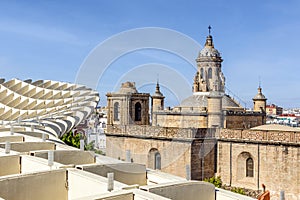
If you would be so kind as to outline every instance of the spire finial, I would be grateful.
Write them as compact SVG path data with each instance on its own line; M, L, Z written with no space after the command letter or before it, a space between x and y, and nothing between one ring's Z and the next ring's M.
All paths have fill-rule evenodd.
M154 95L157 96L163 96L161 92L160 91L159 78L157 77L156 89ZM158 77L158 74L157 75Z
M206 46L214 48L213 41L211 34L211 26L209 25L208 27L209 33L208 37L207 35L205 46Z
M259 81L258 94L262 94L261 81L261 77L259 75Z
M157 82L156 87L156 92L160 92L160 89L159 82Z
M157 72L157 79L156 88L156 92L160 92L159 81L159 74Z

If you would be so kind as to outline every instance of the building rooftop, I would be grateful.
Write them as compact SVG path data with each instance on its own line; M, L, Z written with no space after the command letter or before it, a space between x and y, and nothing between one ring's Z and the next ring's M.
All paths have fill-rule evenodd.
M263 125L251 128L251 130L261 130L278 131L285 131L300 132L300 128L293 127L277 124L265 124L267 125Z
M180 107L207 107L207 97L209 93L207 92L198 92L185 99L181 102ZM224 108L228 108L226 109L233 108L241 108L243 107L236 102L229 96L227 95L223 95L222 102L223 109Z
M215 188L212 184L196 181L191 181L155 170L148 169L143 165L125 162L65 145L58 137L71 130L89 115L96 106L99 99L98 93L83 86L53 81L22 81L15 79L6 82L2 79L0 86L0 91L2 95L0 102L4 107L0 112L0 199L44 200L61 199L87 199L130 199L134 200L147 199L165 200L170 199L181 199L192 200L196 195L199 200L214 200L216 195L217 199L237 199L235 194L218 190L215 195Z

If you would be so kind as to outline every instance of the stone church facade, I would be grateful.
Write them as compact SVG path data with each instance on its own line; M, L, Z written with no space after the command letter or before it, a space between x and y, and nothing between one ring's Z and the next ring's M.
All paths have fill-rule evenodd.
M202 180L219 174L226 185L243 187L256 190L260 189L263 182L272 193L275 198L281 190L285 190L287 194L294 195L300 192L295 186L299 188L300 184L299 148L300 140L299 135L295 133L259 131L254 131L250 128L265 124L266 116L265 112L267 99L262 93L261 87L258 88L258 92L253 99L253 111L247 111L237 102L225 93L225 78L221 69L222 59L219 52L215 49L212 36L208 34L205 45L196 59L198 68L194 78L193 89L193 95L183 100L181 104L171 109L164 109L164 97L157 82L155 94L139 93L136 88L134 83L130 82L123 83L119 91L107 94L108 110L108 123L106 137L106 154L111 157L143 164L150 168L197 180ZM288 187L275 182L290 182L293 187ZM282 138L282 133L287 138L294 139L288 142L277 138ZM288 178L281 174L281 169L293 178ZM288 154L282 153L287 148ZM292 172L292 165L296 170ZM298 199L291 196L289 199ZM275 175L277 179L272 179Z
M218 151L217 166L217 175L221 176L224 183L235 186L245 188L249 188L255 190L261 190L261 184L266 185L268 190L270 190L272 199L279 199L281 190L285 192L285 199L289 199L293 200L300 199L300 130L292 129L282 130L282 127L276 130L276 125L270 125L275 127L267 129L260 129L259 127L252 129L243 130L239 129L222 129L219 134L217 147Z

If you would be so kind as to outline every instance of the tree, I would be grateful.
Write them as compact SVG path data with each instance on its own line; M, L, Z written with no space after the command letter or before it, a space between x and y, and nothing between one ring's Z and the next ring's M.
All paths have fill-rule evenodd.
M61 140L67 144L67 145L72 146L78 148L80 148L80 143L81 135L82 134L78 133L74 135L72 131L69 132L64 134L61 138Z

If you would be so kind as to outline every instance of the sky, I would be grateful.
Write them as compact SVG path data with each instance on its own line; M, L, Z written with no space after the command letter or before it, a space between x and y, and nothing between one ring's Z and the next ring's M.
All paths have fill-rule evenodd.
M133 0L129 1L115 0L79 0L25 1L1 0L0 5L0 63L1 77L7 80L14 78L39 80L44 79L71 82L76 82L84 64L98 48L104 47L105 42L125 32L153 27L178 33L203 46L208 32L207 26L212 25L212 35L214 39L215 48L220 51L223 59L222 70L226 78L226 86L232 93L245 102L247 107L252 107L252 99L257 92L257 88L260 83L269 102L287 108L300 107L299 67L298 60L300 41L298 37L300 33L300 1L296 0L255 0L251 1L215 0L208 1L196 0L192 1L164 0ZM99 79L94 88L100 92L100 105L106 105L106 93L110 91L116 91L122 81L129 79L138 83L138 91L153 93L157 79L162 83L162 91L166 97L166 104L172 106L178 104L182 99L182 95L192 95L191 88L187 87L191 85L196 71L195 65L188 62L179 55L171 51L157 47L161 41L161 35L152 34L150 43L155 43L154 48L146 48L128 52L119 56L110 62L103 74L97 75ZM168 35L164 35L163 44L170 42L173 46L167 48L184 48L186 52L191 50L187 44L183 44L183 39L177 39ZM121 48L131 47L132 43L143 41L144 34L137 37L132 37L127 42L121 41L116 47ZM94 67L104 68L100 63L107 58L112 46L105 46L108 50L96 55L99 62ZM195 59L200 49L191 53ZM94 74L84 74L87 79ZM159 37L160 41L154 41ZM145 83L141 84L144 79Z

